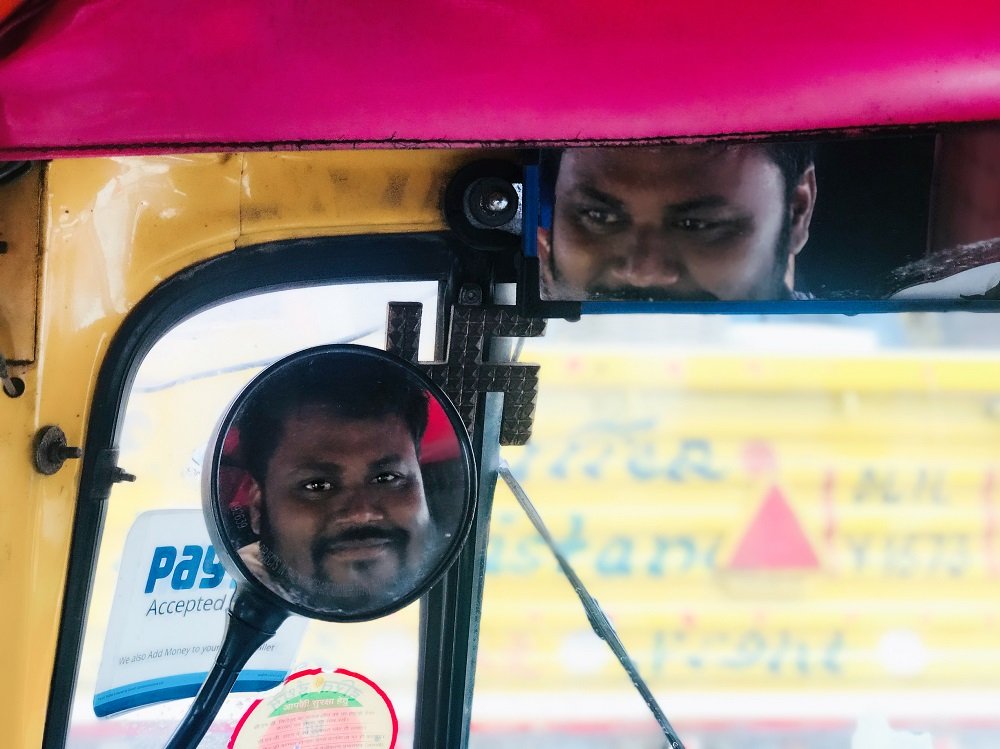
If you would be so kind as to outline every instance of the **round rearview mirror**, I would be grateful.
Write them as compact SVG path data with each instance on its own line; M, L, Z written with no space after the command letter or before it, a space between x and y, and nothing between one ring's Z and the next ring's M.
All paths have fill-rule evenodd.
M443 392L413 366L383 351L352 345L330 345L302 351L273 364L252 380L225 412L209 445L203 487L203 502L210 534L224 564L241 585L255 589L260 598L295 614L332 621L360 621L384 616L416 600L441 577L458 555L471 527L475 503L475 470L468 435L455 409Z

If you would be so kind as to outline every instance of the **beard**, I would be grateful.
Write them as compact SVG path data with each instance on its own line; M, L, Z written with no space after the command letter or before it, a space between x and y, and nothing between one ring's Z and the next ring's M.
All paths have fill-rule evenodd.
M420 585L425 575L432 571L438 561L441 548L433 523L429 523L421 539L401 528L352 528L333 539L319 537L311 542L309 552L312 570L306 573L290 566L277 551L277 538L267 513L266 502L261 501L259 545L261 560L271 575L271 588L287 601L314 610L330 613L353 615L389 606L407 595ZM337 583L330 579L323 564L332 542L361 541L374 537L385 537L389 544L389 553L395 556L398 573L385 582L366 582L365 578L376 574L377 560L356 560L349 563L349 580Z

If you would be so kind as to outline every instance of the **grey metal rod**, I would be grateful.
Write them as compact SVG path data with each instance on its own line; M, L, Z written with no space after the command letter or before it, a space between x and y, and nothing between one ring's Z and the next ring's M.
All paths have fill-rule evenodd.
M599 637L606 642L625 670L633 684L648 706L672 749L683 749L683 745L646 683L642 678L609 620L597 601L589 592L559 549L544 523L520 484L513 475L506 461L501 459L499 473L550 550L580 599L592 628Z

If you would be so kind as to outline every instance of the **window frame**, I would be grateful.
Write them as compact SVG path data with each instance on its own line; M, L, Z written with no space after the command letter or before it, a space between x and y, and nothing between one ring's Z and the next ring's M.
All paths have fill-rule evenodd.
M435 357L440 357L446 342L447 302L455 296L460 268L462 247L447 231L374 235L288 239L254 245L198 263L163 281L127 314L111 342L96 379L87 429L53 669L42 745L61 749L66 743L87 618L106 513L106 504L115 480L120 436L129 394L142 360L164 334L187 318L212 307L252 295L300 287L342 283L439 281L439 289ZM461 627L474 644L478 628L469 617L455 617L457 600L467 600L476 586L472 580L458 573L466 554L464 550L458 562L432 592L433 606L421 599L420 650L417 715L440 708L424 703L422 683L444 684L455 675L444 672L442 659L425 657L428 609L436 620L447 615L452 627ZM471 673L466 689L448 699L471 700ZM452 715L457 719L469 712L467 704Z

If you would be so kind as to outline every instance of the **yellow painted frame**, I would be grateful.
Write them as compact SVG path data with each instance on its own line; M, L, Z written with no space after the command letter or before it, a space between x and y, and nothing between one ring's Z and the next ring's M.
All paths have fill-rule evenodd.
M0 234L18 242L18 259L38 257L37 296L20 274L0 275L0 297L17 301L0 309L0 329L12 323L14 307L21 319L34 321L32 358L11 370L26 383L25 393L15 400L0 395L0 473L4 477L6 500L0 503L0 585L9 615L0 619L0 638L8 655L0 692L6 746L27 749L41 744L59 627L80 477L80 461L69 461L58 473L45 477L34 470L31 459L33 436L46 424L60 425L72 445L84 444L96 380L111 341L131 310L162 281L208 259L264 242L295 237L379 234L445 229L440 203L448 179L458 168L483 154L466 150L182 155L63 160L35 166L25 179L30 188L11 191L0 215ZM37 299L37 308L26 310L29 300Z

